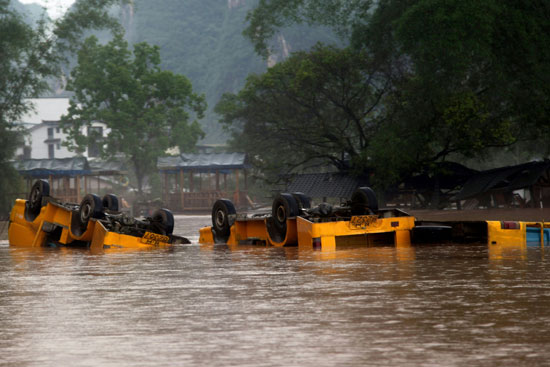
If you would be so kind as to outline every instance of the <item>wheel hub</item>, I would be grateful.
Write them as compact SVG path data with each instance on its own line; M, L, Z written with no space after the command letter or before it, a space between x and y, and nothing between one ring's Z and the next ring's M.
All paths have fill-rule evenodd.
M81 216L81 221L84 222L88 220L91 212L91 208L90 204L85 204L81 209L81 213L80 218Z
M215 217L216 225L220 228L222 228L224 224L225 220L225 214L222 210L218 210Z
M37 187L32 193L31 198L32 203L36 203L37 202L40 195L40 191Z
M282 206L282 205L278 207L276 211L277 219L278 221L282 223L283 222L286 220L286 214L284 206Z

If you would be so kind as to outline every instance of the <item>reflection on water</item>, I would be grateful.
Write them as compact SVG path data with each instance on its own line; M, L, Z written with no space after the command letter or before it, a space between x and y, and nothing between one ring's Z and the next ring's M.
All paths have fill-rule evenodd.
M447 366L544 365L550 357L550 351L545 347L550 340L550 286L547 250L454 245L399 248L380 247L342 250L334 253L304 252L294 248L203 246L197 244L199 227L210 222L209 217L178 218L180 233L194 242L171 250L100 254L68 249L15 249L0 243L0 366L163 366L186 365L217 366L334 366L338 365Z

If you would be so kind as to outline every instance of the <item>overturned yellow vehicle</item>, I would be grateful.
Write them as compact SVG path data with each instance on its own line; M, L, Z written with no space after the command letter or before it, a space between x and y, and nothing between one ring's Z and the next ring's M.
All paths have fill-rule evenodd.
M243 244L263 244L279 247L293 245L306 249L328 250L361 244L373 246L380 245L411 246L411 231L415 225L415 218L398 209L379 209L375 193L369 187L361 187L354 192L350 200L337 207L323 202L312 209L309 197L301 193L281 193L274 198L271 213L255 214L237 214L233 203L226 199L217 199L212 210L212 226L201 228L199 240L200 244L217 243L226 243L230 245Z
M399 209L379 209L375 193L369 187L361 187L356 190L348 201L337 207L324 203L311 207L309 198L302 193L282 193L277 195L273 201L271 212L251 214L237 213L232 202L226 199L217 199L212 210L212 226L201 228L199 240L200 244L223 243L230 245L260 244L279 247L297 245L300 249L330 251L349 247L380 246L408 247L412 245L453 243L460 244L474 243L488 246L491 251L507 247L544 247L550 245L550 223L540 222L470 220L438 221L421 221Z
M119 211L118 198L112 194L107 194L102 199L93 194L89 194L84 197L80 204L64 203L50 196L50 191L48 182L44 180L37 180L32 186L28 200L17 199L10 215L8 235L10 246L33 247L59 245L87 247L93 250L118 249L146 249L171 246L175 244L190 243L183 237L173 235L174 217L168 209L159 209L150 217L137 219Z

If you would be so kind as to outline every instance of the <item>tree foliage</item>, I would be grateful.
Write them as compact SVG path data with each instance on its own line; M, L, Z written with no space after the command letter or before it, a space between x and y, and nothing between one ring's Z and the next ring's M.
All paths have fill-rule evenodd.
M244 88L239 94L225 94L215 109L235 134L234 144L239 148L247 150L255 159L256 165L269 172L280 172L291 171L295 168L303 168L320 161L329 162L339 169L346 169L349 159L355 159L365 151L378 128L380 111L380 101L389 88L387 72L373 60L367 61L368 56L348 49L344 50L318 45L310 53L302 52L295 53L287 60L271 68L263 75L250 75Z
M366 166L376 167L379 181L388 184L416 171L428 169L436 162L451 158L482 157L487 148L508 146L519 140L548 135L550 124L550 47L550 4L541 0L532 1L492 0L427 0L334 1L311 2L306 0L264 0L248 15L249 25L245 32L259 50L266 50L271 38L280 26L297 22L309 22L330 25L347 35L352 49L365 56L365 64L375 60L387 70L392 70L388 91L383 98L378 118L382 122L371 139L371 144L359 159L351 160L355 169L361 170Z
M549 79L550 55L547 48L541 47L539 52L521 53L517 50L539 48L543 38L549 44L548 32L542 33L548 15L541 7L537 10L536 2L522 2L484 0L455 2L440 0L424 0L401 3L401 7L392 7L396 2L386 0L374 13L370 23L363 33L373 36L356 37L354 42L362 48L374 50L377 43L382 40L393 47L386 53L405 55L410 61L410 69L401 80L387 106L392 113L392 122L385 128L402 136L402 151L414 160L401 170L393 173L402 176L416 169L428 167L434 162L448 159L483 158L488 148L507 146L520 140L530 138L529 131L543 132L548 124L549 94L548 85ZM382 144L371 152L375 162L388 155L388 144ZM388 170L387 165L378 165L379 170ZM383 33L379 28L383 24Z
M194 117L201 118L206 107L203 96L195 94L188 79L184 76L160 69L159 47L143 43L135 44L132 52L128 49L128 45L119 32L107 45L101 45L94 36L87 39L78 53L78 65L73 69L67 88L75 93L75 97L71 100L68 114L62 118L62 126L70 138L66 144L74 150L83 152L90 143L97 142L98 137L93 134L87 134L88 129L93 123L100 122L107 126L107 136L97 145L104 156L111 156L122 152L132 162L138 182L138 190L142 190L143 178L155 169L157 157L163 155L168 148L179 147L181 151L193 150L197 141L203 134L197 121L189 121Z
M4 207L10 204L3 202L6 194L18 189L11 184L18 181L10 162L23 132L18 130L16 123L21 116L32 108L27 98L38 97L49 89L48 83L51 79L61 77L62 67L72 49L76 47L85 29L116 28L116 21L108 15L108 9L116 0L107 0L78 1L70 12L53 23L44 15L34 24L13 9L9 0L0 0L0 141L0 169L3 173L0 183L0 206Z

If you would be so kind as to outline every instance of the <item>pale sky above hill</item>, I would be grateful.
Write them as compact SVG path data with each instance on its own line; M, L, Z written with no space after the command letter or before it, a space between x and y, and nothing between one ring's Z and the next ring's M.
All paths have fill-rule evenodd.
M46 8L49 16L53 19L55 19L63 15L66 10L73 4L75 0L18 0L22 3L26 4L35 3L40 5Z

